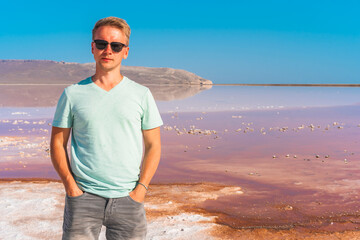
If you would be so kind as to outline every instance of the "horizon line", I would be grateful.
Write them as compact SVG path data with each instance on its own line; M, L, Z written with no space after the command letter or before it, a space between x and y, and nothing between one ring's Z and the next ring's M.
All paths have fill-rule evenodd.
M204 85L215 85L222 86L220 85L229 86L280 86L301 87L360 87L360 84L325 84L327 83L321 84L289 84L285 83L281 84L274 84L276 83L270 84L264 84L260 83L256 84L252 83L232 83L228 84L224 83L214 83L212 84L201 84Z
M169 86L169 85L173 86L178 85L199 85L206 86L204 85L215 86L264 86L293 87L360 87L360 84L284 84L264 84L260 83L256 84L252 83L228 83L230 84L224 83L215 83L209 84L200 82L195 84L193 83L188 84L176 83L171 84L167 83L144 83L144 85L164 85ZM67 83L1 83L0 81L0 86L23 85L68 85L75 84L71 82Z

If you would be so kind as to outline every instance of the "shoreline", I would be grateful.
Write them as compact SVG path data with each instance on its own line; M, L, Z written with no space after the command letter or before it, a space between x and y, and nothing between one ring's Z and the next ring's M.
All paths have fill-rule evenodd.
M61 183L61 180L50 178L21 178L18 177L14 178L0 178L0 183L9 182L19 181L22 182L39 182L44 183L53 182L57 182Z
M360 87L360 84L254 84L248 83L230 84L218 84L214 83L211 85L218 86L266 86L285 87Z
M268 83L264 84L260 83L211 83L213 84L207 83L185 83L187 84L179 83L173 83L169 84L163 83L147 83L143 85L150 86L190 86L188 85L195 86L201 85L218 86L264 86L285 87L360 87L360 84L295 84L291 83L287 84L282 83L280 84L272 83L268 84ZM33 86L43 85L48 86L48 85L52 86L53 85L66 86L71 85L77 83L75 82L73 83L0 83L0 86L18 86L16 85L24 86L28 86L35 85Z

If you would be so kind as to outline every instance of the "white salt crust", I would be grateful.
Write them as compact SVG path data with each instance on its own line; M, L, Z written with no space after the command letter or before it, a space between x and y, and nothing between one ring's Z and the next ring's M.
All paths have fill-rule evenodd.
M25 240L52 239L61 239L62 229L62 222L64 202L64 194L63 185L57 182L43 183L29 183L16 181L8 183L4 182L0 184L0 239ZM160 217L148 222L148 230L147 239L152 240L161 240L170 239L179 240L196 239L200 240L204 239L213 239L209 233L215 225L212 217L205 217L198 214L186 213L178 215L164 217ZM146 204L145 207L149 209L162 209L161 205L158 206ZM105 240L105 228L103 226L99 239Z

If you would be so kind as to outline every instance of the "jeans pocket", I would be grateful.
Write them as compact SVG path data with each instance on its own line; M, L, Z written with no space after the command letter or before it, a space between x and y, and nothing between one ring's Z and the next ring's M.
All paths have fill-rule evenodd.
M84 193L78 196L73 197L68 195L67 193L66 196L68 199L77 199L81 198L87 194L86 192L82 192Z
M135 200L132 198L131 197L129 194L127 197L129 200L131 202L141 205L143 204L143 202L139 202Z

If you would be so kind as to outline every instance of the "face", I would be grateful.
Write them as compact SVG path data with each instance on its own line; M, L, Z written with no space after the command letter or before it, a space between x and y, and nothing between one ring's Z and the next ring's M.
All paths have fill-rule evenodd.
M91 45L92 47L92 53L93 53L97 68L99 67L104 71L108 72L114 70L120 69L122 60L127 58L129 49L129 47L125 47L119 52L113 52L109 43L106 48L102 50L97 49L93 41ZM113 42L120 42L126 44L127 40L125 35L120 29L110 26L103 26L98 28L94 35L94 40L104 40L110 43Z

